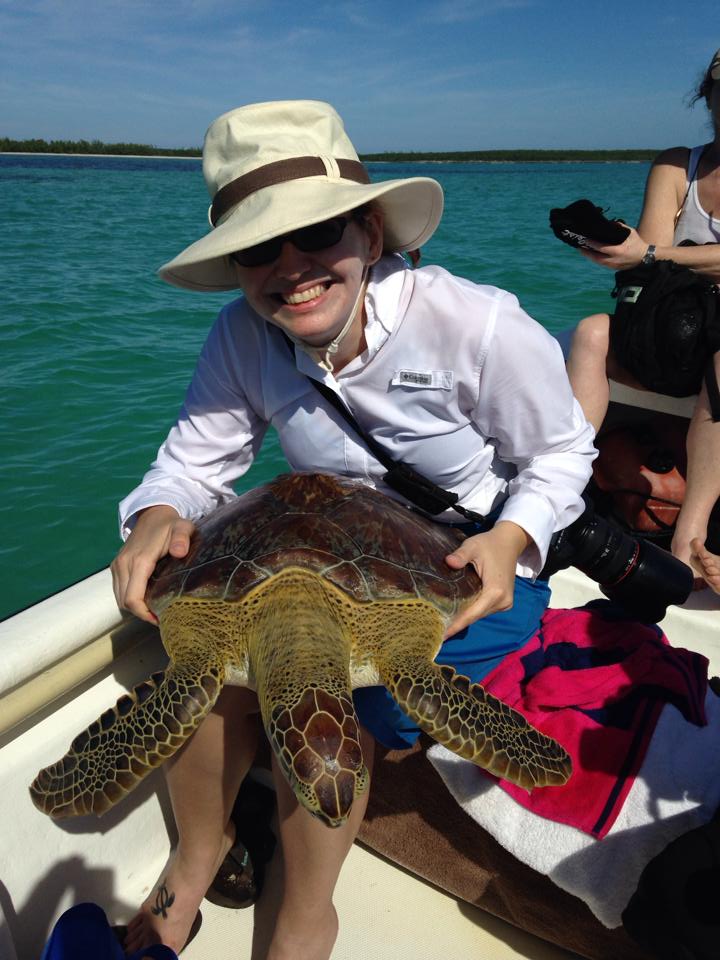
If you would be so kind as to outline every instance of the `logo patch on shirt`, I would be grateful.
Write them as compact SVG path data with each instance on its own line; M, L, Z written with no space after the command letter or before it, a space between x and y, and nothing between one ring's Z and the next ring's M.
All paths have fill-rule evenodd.
M448 390L452 388L453 380L453 371L423 371L404 369L397 371L391 382L392 385L410 387Z

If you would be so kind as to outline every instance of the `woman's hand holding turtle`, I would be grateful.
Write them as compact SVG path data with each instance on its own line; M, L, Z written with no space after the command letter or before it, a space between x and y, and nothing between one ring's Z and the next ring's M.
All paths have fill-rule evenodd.
M147 606L144 599L148 581L159 559L167 554L179 558L184 557L189 549L190 537L195 528L191 521L180 518L176 510L168 505L158 505L147 508L139 513L133 531L111 565L114 592L118 606L151 623L157 623L157 618Z
M452 569L460 569L469 564L473 566L481 581L481 588L474 602L452 621L445 636L451 636L476 621L493 613L510 609L513 602L517 558L530 545L531 539L521 527L511 521L499 521L491 530L468 538L453 553L446 556L445 561Z
M627 269L637 266L648 251L648 242L644 240L636 230L628 225L624 224L630 231L630 235L620 244L610 245L588 241L589 246L582 248L578 248L585 257L600 265L616 271Z

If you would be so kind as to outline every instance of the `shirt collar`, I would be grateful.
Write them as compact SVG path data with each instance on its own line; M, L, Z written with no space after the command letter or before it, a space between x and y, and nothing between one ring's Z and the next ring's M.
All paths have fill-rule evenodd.
M386 341L392 332L398 319L397 306L405 277L405 271L409 270L409 266L400 254L394 254L382 258L372 269L365 299L366 320L365 335L367 347L366 360L372 358Z

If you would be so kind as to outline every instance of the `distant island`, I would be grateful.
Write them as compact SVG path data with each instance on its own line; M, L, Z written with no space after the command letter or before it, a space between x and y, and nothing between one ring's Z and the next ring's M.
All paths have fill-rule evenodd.
M96 140L91 141L83 140L75 141L34 139L16 140L0 136L0 153L36 153L61 154L139 156L164 156L201 157L202 153L201 148L160 148L149 145L130 143L106 143Z
M599 150L525 149L485 150L440 152L420 151L403 152L397 151L390 151L379 153L361 154L361 159L367 162L591 162L651 162L661 150L641 149Z
M643 149L587 150L539 149L518 149L514 150L433 151L391 151L361 154L361 159L368 162L596 162L651 162L660 150ZM27 153L138 156L164 156L200 158L202 154L201 148L162 148L144 144L126 143L106 143L96 140L90 141L84 140L74 141L34 139L16 140L0 136L0 153Z

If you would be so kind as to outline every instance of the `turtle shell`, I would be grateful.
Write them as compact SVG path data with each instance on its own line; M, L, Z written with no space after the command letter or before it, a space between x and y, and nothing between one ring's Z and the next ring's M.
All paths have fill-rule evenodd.
M282 475L221 507L199 523L187 556L181 559L166 557L158 563L146 594L147 603L157 614L180 596L240 602L249 590L288 567L297 566L315 571L359 602L418 597L427 600L448 616L479 590L479 580L473 569L452 570L443 559L463 541L464 535L455 528L433 522L361 482L325 474L295 473Z

